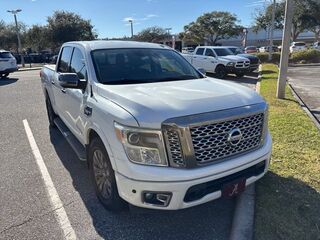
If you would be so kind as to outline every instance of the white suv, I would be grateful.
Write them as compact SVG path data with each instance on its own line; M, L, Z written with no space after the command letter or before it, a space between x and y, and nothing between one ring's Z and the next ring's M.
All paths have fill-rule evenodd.
M18 70L17 65L15 57L8 51L2 50L0 50L0 78L6 77L11 73Z

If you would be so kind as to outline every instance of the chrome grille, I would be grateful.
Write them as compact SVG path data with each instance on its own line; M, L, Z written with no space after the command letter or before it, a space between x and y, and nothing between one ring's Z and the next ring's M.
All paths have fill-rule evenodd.
M248 151L257 147L260 145L263 130L263 126L264 114L260 113L261 114L257 114L233 120L198 126L190 128L191 137L194 149L194 154L197 162L200 164L214 161ZM236 128L240 129L242 136L241 141L235 146L231 145L228 140L229 132Z
M178 166L184 166L185 164L184 159L183 161L181 146L180 144L178 132L173 129L167 129L165 132L166 139L168 144L167 143L168 148L168 152L170 161Z
M236 63L236 68L246 68L250 66L250 61L240 61Z

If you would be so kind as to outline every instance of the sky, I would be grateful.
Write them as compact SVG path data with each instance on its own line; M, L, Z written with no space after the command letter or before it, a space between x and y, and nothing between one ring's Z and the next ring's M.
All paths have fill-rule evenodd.
M171 33L178 33L183 31L183 26L195 20L199 16L206 12L217 11L228 11L238 16L241 24L247 27L253 23L253 17L257 9L270 0L103 0L7 0L0 0L0 19L8 23L13 21L13 16L6 11L19 8L23 10L18 15L18 20L23 22L29 26L36 24L46 24L47 17L52 15L54 11L59 10L71 11L81 15L84 19L90 19L99 37L99 38L131 36L130 27L128 20L133 18L134 26L134 32L136 33L147 27L154 26L159 26L165 28L172 28Z

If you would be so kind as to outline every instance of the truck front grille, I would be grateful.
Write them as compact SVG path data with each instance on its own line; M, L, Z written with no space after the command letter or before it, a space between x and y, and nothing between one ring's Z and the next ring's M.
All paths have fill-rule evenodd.
M261 106L265 108L257 107L253 108L246 115L236 114L232 115L232 111L238 111L239 114L245 108L241 108L237 110L227 111L223 113L207 113L198 115L170 119L163 123L163 132L169 161L171 166L191 168L204 165L218 161L228 159L237 155L246 153L260 147L265 135L265 117L266 105ZM215 119L219 114L224 117ZM231 116L240 116L236 118Z
M238 68L246 68L250 66L250 61L240 61L236 63L235 67Z
M190 128L190 129L194 151L197 162L201 164L214 161L241 153L255 148L260 145L261 138L262 134L264 114L260 113L261 114L254 115L247 117L234 120L199 126ZM228 139L230 132L234 129L239 129L242 135L241 140L235 145L230 143Z

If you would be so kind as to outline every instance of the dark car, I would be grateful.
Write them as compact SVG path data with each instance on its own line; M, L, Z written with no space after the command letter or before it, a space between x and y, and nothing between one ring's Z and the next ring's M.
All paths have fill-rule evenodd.
M252 72L258 69L260 64L260 61L258 57L254 55L250 54L243 53L243 50L241 48L233 46L228 46L225 48L227 48L232 51L234 55L236 55L244 57L250 60L250 71Z

